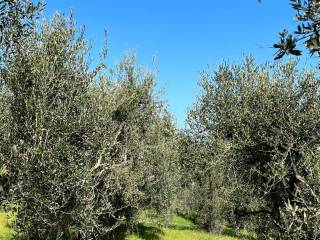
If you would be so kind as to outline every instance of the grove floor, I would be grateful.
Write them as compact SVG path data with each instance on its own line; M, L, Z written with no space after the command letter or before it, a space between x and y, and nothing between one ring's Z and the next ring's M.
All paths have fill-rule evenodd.
M127 235L122 236L120 240L241 240L247 240L254 239L246 231L242 231L240 236L236 236L232 230L228 227L224 227L223 231L219 234L211 234L201 230L197 228L197 226L190 221L182 217L178 216L174 216L168 228L160 227L153 223L148 221L143 221L138 227L135 233ZM10 226L10 222L12 221L11 217L4 213L5 212L0 212L0 240L11 240L15 232Z

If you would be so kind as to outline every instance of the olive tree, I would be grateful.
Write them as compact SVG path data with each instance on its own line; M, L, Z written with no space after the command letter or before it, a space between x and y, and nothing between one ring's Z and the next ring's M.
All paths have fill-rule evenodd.
M49 23L43 23L39 32L35 28L23 42L19 43L19 51L12 54L11 60L7 64L7 72L4 79L7 84L11 123L10 132L10 156L5 163L9 171L16 179L11 189L11 201L18 205L17 220L17 229L30 238L42 239L47 238L57 239L74 234L84 237L88 237L103 229L99 217L104 208L109 210L108 203L98 209L95 205L97 198L95 192L95 175L91 173L90 167L93 163L92 156L87 156L91 149L84 140L91 130L87 117L90 108L87 93L89 85L94 78L94 73L85 61L85 55L87 51L86 42L81 33L77 38L72 20L68 21L58 15Z
M68 20L58 13L51 22L43 22L37 27L28 29L28 33L19 43L11 42L10 49L18 48L16 51L4 52L3 65L1 78L3 91L1 97L1 116L5 121L1 128L1 166L6 170L1 172L1 178L5 173L5 179L12 179L7 191L9 201L18 207L16 226L21 235L29 239L54 239L69 238L88 239L109 234L121 225L131 228L136 224L139 209L154 208L161 212L169 211L175 184L174 178L176 153L174 148L168 149L166 145L175 145L175 128L170 116L165 113L165 106L154 94L155 82L154 73L137 68L133 57L127 57L107 74L102 63L96 68L89 67L89 48L83 32L76 31L72 16Z
M319 219L318 215L319 207L318 157L319 139L319 96L320 82L314 71L299 71L295 62L275 64L256 65L252 59L248 58L243 64L239 65L222 64L216 71L207 70L202 73L200 82L203 91L195 105L190 116L192 136L208 139L204 144L210 149L215 149L211 157L203 157L206 164L213 164L222 160L222 168L217 168L216 173L222 172L229 181L217 188L221 190L227 189L227 195L221 211L226 211L228 218L236 223L253 223L259 239L319 239Z
M317 54L319 57L320 49L320 21L319 23L320 17L319 18L320 10L320 5L319 1L315 0L307 0L303 1L299 0L290 0L290 4L295 11L296 12L295 17L298 23L296 29L292 35L286 29L279 33L280 37L280 41L278 43L274 44L274 48L279 49L276 53L275 59L280 59L286 54L290 54L298 56L302 54L302 52L296 44L302 43L309 51L311 55Z
M104 167L114 162L116 167L112 168L108 174L116 175L115 193L111 201L115 206L120 206L118 211L113 215L117 218L124 218L126 226L134 230L134 226L137 222L140 210L154 209L161 215L166 215L172 211L171 203L175 193L177 169L176 164L177 158L176 131L172 118L167 112L163 103L157 96L155 89L155 72L136 67L134 55L127 55L109 75L104 76L97 86L93 88L94 97L93 102L98 103L97 108L93 107L96 111L93 115L97 116L104 115L98 122L102 121L103 127L98 133L108 132L111 126L107 124L106 119L115 127L115 139L107 143L104 158L95 165L97 171L105 171ZM110 175L105 175L105 179L111 184Z
M97 67L90 66L90 46L84 36L84 32L76 30L73 17L67 18L57 13L51 21L34 21L44 5L26 1L8 1L0 1L1 62L0 67L1 88L0 103L0 118L2 122L0 129L0 180L1 204L5 206L15 206L17 213L15 225L19 237L30 239L93 239L100 237L112 237L120 225L132 231L137 224L139 212L146 209L155 209L160 216L169 216L173 208L172 201L174 197L178 178L177 169L177 137L174 123L163 102L155 90L156 79L155 72L137 67L134 56L127 56L108 72L102 61L108 51L102 53L102 60Z
M28 0L20 1L2 0L0 3L0 80L1 88L1 119L2 125L1 129L0 158L0 182L1 202L6 199L10 183L14 181L13 176L8 174L7 168L4 163L4 160L9 158L10 152L10 143L9 145L10 134L8 130L10 128L11 120L9 116L8 92L9 84L7 81L7 73L9 64L13 58L13 56L18 54L21 50L20 45L25 40L31 32L40 11L44 5L41 1L36 3Z

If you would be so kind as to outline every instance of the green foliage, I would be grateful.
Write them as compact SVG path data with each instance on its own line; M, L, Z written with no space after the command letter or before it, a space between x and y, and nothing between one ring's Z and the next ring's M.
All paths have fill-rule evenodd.
M38 17L39 12L43 9L45 3L41 2L34 3L34 1L26 0L0 0L0 40L1 48L5 50L0 52L0 59L4 58L8 61L12 55L20 51L20 44L27 38L31 31L34 26L34 22Z
M0 177L1 203L5 207L13 203L17 206L17 213L15 227L21 237L28 239L95 239L102 236L109 237L120 225L132 230L137 223L139 209L155 208L160 217L169 216L176 187L177 166L176 161L178 156L176 132L171 116L167 112L162 102L154 93L155 83L155 73L136 66L134 56L128 56L108 73L102 61L95 69L89 63L89 47L82 31L76 31L72 16L68 19L57 13L51 22L43 22L39 25L27 24L16 31L26 33L19 36L19 41L3 41L1 47L3 55L0 66L2 89L0 101L1 110L0 117L3 122L0 128L0 156L2 173ZM33 20L33 13L29 15L20 14L21 19L14 21L2 31L3 36L27 19ZM24 1L14 1L14 6L23 12L28 4L36 12L38 8ZM4 10L12 11L16 9L8 3Z
M209 69L201 73L200 84L203 90L188 116L188 129L179 133L165 105L155 90L156 78L155 72L138 66L134 55L127 55L113 69L108 69L102 61L94 68L90 63L90 48L82 30L77 31L73 19L56 14L50 22L41 21L36 25L35 20L44 5L27 0L15 1L0 1L0 122L0 204L2 208L14 213L14 221L0 220L1 233L6 238L12 237L26 239L104 239L125 238L126 232L134 232L130 239L238 239L254 239L253 235L239 229L254 229L258 239L320 239L320 176L320 80L313 71L298 71L297 63L256 65L250 57L240 66L222 64L215 73ZM303 23L295 34L307 39L305 43L312 54L318 51L318 3L311 1L292 1L292 5L298 12L297 19ZM277 59L288 53L299 55L296 44L300 40L283 31L280 43L274 46L279 49ZM220 232L220 236L198 231L197 226L212 232ZM181 215L171 218L174 210ZM102 57L108 52L104 49Z
M15 232L11 227L12 221L12 217L10 218L7 213L6 215L4 212L0 212L0 239L3 240L9 240L13 239Z
M315 54L315 53L319 55L320 47L320 20L319 16L320 10L320 4L318 0L308 0L304 1L298 0L290 0L292 8L297 12L295 17L298 23L297 28L293 35L289 34L287 30L280 32L280 41L276 44L274 44L274 48L279 49L276 54L275 59L280 59L286 54L290 54L298 56L302 54L302 52L296 48L297 43L302 42L309 51L311 55Z
M198 109L190 110L189 117L190 128L181 136L180 148L181 180L181 189L177 203L179 213L192 219L203 228L211 232L221 232L221 223L228 217L229 205L225 204L231 196L232 191L234 191L234 184L233 177L227 175L229 167L226 163L230 157L229 148L229 143L226 141L217 141L207 134L200 124L196 122L196 118L203 116L203 111L199 112Z
M213 192L221 196L220 191L227 194L221 200L222 204L215 207L217 212L221 213L238 226L245 223L254 224L259 239L319 239L318 213L319 209L318 199L319 193L318 160L320 105L319 96L320 82L313 71L298 71L296 63L257 66L252 59L247 59L241 66L222 64L216 72L204 71L199 82L204 90L190 115L190 127L191 135L196 145L201 138L201 145L208 149L213 149L212 154L205 158L206 164L212 166L214 173L224 173L224 178L214 178L217 182L222 184L215 187ZM207 201L198 195L204 206Z

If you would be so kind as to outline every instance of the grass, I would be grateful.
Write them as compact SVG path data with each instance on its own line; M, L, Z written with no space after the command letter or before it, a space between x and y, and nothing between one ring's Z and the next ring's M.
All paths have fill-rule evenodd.
M230 228L225 226L220 234L211 234L207 232L200 230L195 224L188 220L182 217L178 216L174 216L171 222L168 227L164 228L159 227L155 224L149 221L143 221L143 223L138 226L136 233L126 236L124 240L247 240L254 239L253 236L244 230L241 231L240 236L236 236L235 232Z
M249 240L255 239L249 233L243 230L240 235L241 236L236 236L235 232L232 229L225 226L220 234L211 234L201 230L191 221L179 216L174 216L171 221L168 227L160 227L156 222L145 215L141 217L141 222L138 226L134 233L129 235L123 235L119 236L116 240ZM10 226L10 225L14 218L14 214L7 214L3 212L0 212L0 240L11 240L15 232Z
M0 240L8 240L12 239L15 232L11 227L10 229L10 225L13 220L14 216L11 214L7 214L3 212L0 212Z

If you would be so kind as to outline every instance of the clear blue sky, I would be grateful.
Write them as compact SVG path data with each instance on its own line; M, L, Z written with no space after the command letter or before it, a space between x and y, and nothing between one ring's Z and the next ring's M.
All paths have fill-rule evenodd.
M256 0L224 0L115 0L47 0L46 16L50 16L57 10L66 13L73 7L76 21L78 25L85 25L88 38L95 40L97 52L103 44L103 30L107 28L109 47L109 63L115 63L125 52L132 51L137 53L139 63L151 67L153 56L157 55L158 85L166 90L164 97L167 101L170 109L177 121L178 127L184 127L187 108L192 106L198 92L197 81L200 71L209 64L215 68L223 59L233 62L239 62L246 54L253 54L259 63L267 60L271 60L275 50L268 48L277 41L278 32L286 27L292 28L295 23L294 18L294 12L289 5L289 0L263 0L261 4Z

